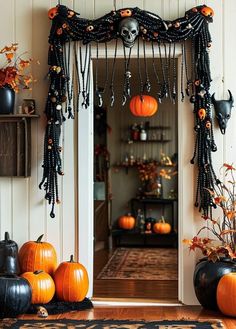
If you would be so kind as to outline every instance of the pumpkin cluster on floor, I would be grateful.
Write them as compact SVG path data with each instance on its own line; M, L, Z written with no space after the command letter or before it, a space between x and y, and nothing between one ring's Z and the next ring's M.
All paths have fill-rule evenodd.
M9 317L13 317L20 314L26 313L32 304L47 304L55 297L58 301L69 302L79 302L83 301L88 291L89 284L87 271L83 265L74 261L72 254L70 260L57 264L57 255L53 246L47 242L42 242L43 234L35 241L29 241L23 244L18 253L18 244L10 239L7 231L4 240L0 241L0 318ZM48 314L45 308L38 308L38 315L45 318Z

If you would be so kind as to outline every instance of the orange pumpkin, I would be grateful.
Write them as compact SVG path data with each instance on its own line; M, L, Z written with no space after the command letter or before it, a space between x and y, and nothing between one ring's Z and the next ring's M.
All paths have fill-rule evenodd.
M133 97L132 98L130 102L130 109L133 115L138 116L144 117L148 117L153 115L157 112L158 108L158 104L156 99L153 97L148 95L144 95L140 96L141 95L137 95Z
M119 217L118 222L118 226L123 229L130 230L134 228L135 224L135 218L129 214L127 215L126 215Z
M26 272L21 275L21 277L25 278L29 283L32 289L32 304L45 304L49 302L53 297L55 293L55 285L53 280L51 276L47 273L39 270L39 271L30 272Z
M73 255L71 255L70 261L61 263L58 267L54 274L54 280L56 288L56 294L58 299L63 301L70 302L77 302L81 301L85 298L88 291L89 285L89 281L87 272L85 267L81 264L73 261Z
M42 270L51 275L53 274L57 266L57 257L56 252L54 248L50 243L41 241L43 236L42 234L36 241L29 241L22 245L19 251L19 260L21 272L33 272L39 269Z
M223 314L228 316L232 316L235 317L236 315L236 273L229 273L222 276L217 286L217 303L218 307Z
M171 231L171 225L169 223L165 222L165 220L163 216L162 215L162 219L161 219L156 223L153 225L153 231L158 234L169 234Z

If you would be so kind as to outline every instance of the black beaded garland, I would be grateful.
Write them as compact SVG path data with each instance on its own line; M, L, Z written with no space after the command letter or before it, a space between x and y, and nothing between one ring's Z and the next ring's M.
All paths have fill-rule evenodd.
M109 80L106 72L105 87L100 89L96 80L96 91L101 105L102 103L102 94L110 80L111 107L114 103L115 95L113 86L117 48L117 40L120 36L118 30L120 21L126 17L131 17L139 23L138 50L137 55L141 95L145 89L148 93L151 88L146 63L145 47L147 42L151 42L153 58L153 69L157 82L157 95L160 102L163 97L169 97L174 103L176 99L176 76L175 49L177 42L182 43L181 86L181 98L188 97L193 106L196 139L191 163L196 163L198 167L198 173L195 204L204 214L208 214L212 206L207 189L211 189L216 179L212 164L211 153L217 150L213 134L211 108L211 97L209 92L211 80L208 50L211 44L211 39L207 24L212 21L213 10L204 11L205 5L195 7L187 11L183 17L171 21L162 19L156 14L137 8L126 8L115 10L95 20L80 18L79 14L61 4L49 11L49 18L53 21L49 37L48 63L50 67L48 74L50 82L45 111L47 118L47 124L44 141L43 177L39 187L45 189L45 197L52 206L50 216L55 218L54 207L55 203L60 203L58 188L58 175L63 175L61 163L61 148L60 144L61 124L65 121L64 110L68 112L68 118L74 118L73 101L74 78L77 77L78 94L82 96L82 108L88 108L90 100L90 75L91 41L95 42L97 46L97 59L99 43L105 43L105 48L107 53L106 43L111 40L116 39L114 62ZM131 95L129 63L131 50L127 54L124 47L125 68L123 102ZM143 41L143 46L145 66L145 81L143 81L140 70L140 36ZM187 62L185 40L191 39L192 54L190 67ZM72 51L71 45L72 41L80 42L85 45L83 55L81 43L73 52L75 59L75 66L70 63ZM155 67L155 46L159 53L161 64L162 80ZM185 73L187 83L186 88L183 87ZM171 73L174 81L170 82ZM160 52L163 47L164 52ZM79 103L77 98L77 108Z

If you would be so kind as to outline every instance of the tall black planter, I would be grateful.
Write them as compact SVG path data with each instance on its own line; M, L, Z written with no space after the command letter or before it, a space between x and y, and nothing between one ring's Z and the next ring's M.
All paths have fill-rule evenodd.
M218 310L216 298L216 292L218 283L221 277L227 273L236 272L236 262L230 259L222 258L214 263L206 258L202 258L197 264L195 269L193 278L195 293L198 300L201 305L205 308L213 310Z
M0 88L0 114L9 114L13 113L14 109L15 101L15 94L14 90L8 87L4 87Z

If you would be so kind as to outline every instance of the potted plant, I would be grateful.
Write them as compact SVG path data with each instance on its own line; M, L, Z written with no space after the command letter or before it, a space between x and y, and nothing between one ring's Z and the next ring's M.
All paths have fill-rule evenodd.
M3 64L0 68L0 99L1 103L0 110L0 114L6 114L13 113L14 108L15 96L15 92L18 92L20 87L24 89L30 89L30 84L34 81L32 75L27 71L33 59L24 60L22 57L23 54L19 56L15 55L18 48L18 43L11 44L13 45L3 47L0 51L0 54L4 56L5 60Z
M231 272L236 272L236 185L235 173L236 168L231 165L225 163L222 167L223 172L222 176L222 180L216 179L213 189L208 191L212 202L213 211L208 215L202 215L202 217L204 224L195 237L189 240L184 238L183 242L189 246L190 251L200 250L204 257L197 264L194 273L194 289L199 302L204 307L211 309L217 309L216 291L219 280L224 275ZM203 231L210 233L209 235L201 236ZM215 213L218 213L217 217L214 217Z

